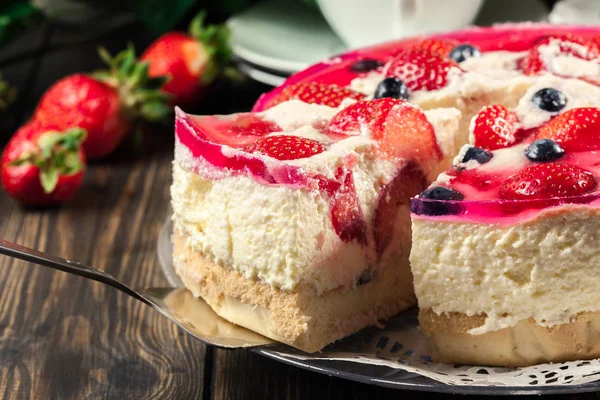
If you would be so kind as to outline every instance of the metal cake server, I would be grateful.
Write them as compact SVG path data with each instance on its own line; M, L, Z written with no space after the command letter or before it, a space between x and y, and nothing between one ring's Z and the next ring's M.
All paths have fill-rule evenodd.
M229 322L218 316L202 299L194 297L186 288L151 288L140 291L131 288L104 271L78 262L51 255L4 240L0 239L0 254L83 277L109 285L150 306L171 320L188 333L205 343L219 347L230 348L265 346L275 342L247 329Z

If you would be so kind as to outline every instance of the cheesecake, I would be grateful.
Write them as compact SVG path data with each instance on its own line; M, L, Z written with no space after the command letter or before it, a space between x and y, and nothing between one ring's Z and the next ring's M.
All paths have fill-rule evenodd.
M595 147L575 150L563 141L567 128L590 122L600 104L598 43L566 33L566 28L546 27L542 33L527 25L469 30L437 38L412 38L350 53L316 65L289 78L285 84L260 98L251 112L222 116L194 116L177 109L172 189L174 265L186 287L206 301L222 318L307 352L319 351L326 345L419 303L422 329L435 341L437 361L497 365L526 365L537 362L591 357L597 352L581 337L570 346L562 334L542 338L537 332L551 332L557 325L571 330L570 320L595 313L577 280L549 282L538 264L555 260L585 276L584 261L568 262L568 252L581 251L582 260L593 251L577 247L578 230L595 227L596 176ZM565 187L564 177L577 181L575 189L553 192L541 183L530 197L528 181L543 175ZM577 306L546 304L544 296L570 296L569 288L583 292ZM555 147L563 155L550 161L533 160L523 154ZM538 350L548 340L559 349ZM553 251L540 250L542 244L557 244ZM508 285L493 285L498 276L509 281ZM533 334L511 331L525 325ZM590 243L596 234L591 231L582 243ZM532 281L538 282L539 292L529 290ZM571 277L566 267L556 277ZM523 341L522 348L513 346L515 338ZM464 266L472 276L460 275Z
M388 98L365 100L346 98L335 107L292 99L284 101L263 112L216 116L194 116L177 109L175 156L171 191L174 228L174 266L185 285L194 295L202 297L222 318L307 352L314 352L333 342L416 304L408 258L410 249L409 199L420 192L447 166L455 151L453 140L461 114L455 109L422 110L404 100Z

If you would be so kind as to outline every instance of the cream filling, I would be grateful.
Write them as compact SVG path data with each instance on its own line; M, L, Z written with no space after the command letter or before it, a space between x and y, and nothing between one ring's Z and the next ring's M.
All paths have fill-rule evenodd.
M362 271L366 264L360 244L342 242L333 230L329 214L329 204L323 194L279 186L258 185L251 177L233 176L216 180L207 179L181 168L176 161L173 168L173 183L171 190L174 226L187 240L187 245L221 266L233 268L248 279L258 279L272 286L286 290L292 290L302 282L309 284L318 292L352 284Z
M580 312L600 310L600 249L597 244L600 233L600 210L583 206L566 206L545 211L532 221L507 227L479 224L444 222L414 218L412 227L413 243L410 257L416 292L420 308L430 308L436 313L457 312L471 316L484 313L488 316L483 325L470 331L474 335L513 326L519 321L532 318L540 325L545 326L567 323Z
M292 290L302 282L315 289L318 293L336 288L353 286L367 265L374 266L374 252L371 239L367 248L340 240L332 226L329 200L324 193L278 185L261 185L251 177L223 173L217 176L199 160L191 159L185 147L176 141L176 159L174 163L171 193L175 227L188 238L188 245L220 265L233 268L249 279L255 278L281 289ZM377 159L368 146L360 141L366 138L355 137L348 141L358 143L352 152L354 185L367 226L367 233L372 231L372 223L379 198L381 183L391 180L397 169L395 163ZM334 152L320 153L321 161L310 165L320 168L330 176L342 162L342 158ZM404 221L403 231L408 231L408 221Z

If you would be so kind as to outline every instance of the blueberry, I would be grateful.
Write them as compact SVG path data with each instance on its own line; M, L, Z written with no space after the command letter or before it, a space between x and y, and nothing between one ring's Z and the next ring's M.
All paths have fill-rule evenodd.
M558 144L554 141L549 139L541 139L532 143L525 151L525 156L531 161L536 162L540 162L553 161L559 159L564 156L565 152L563 148Z
M470 147L466 152L462 160L463 164L471 160L475 160L480 164L484 164L488 162L492 159L493 155L492 153L481 148L477 147Z
M429 188L422 192L419 196L419 198L423 198L435 200L463 200L464 198L463 194L453 189L448 188L439 186L437 187Z
M458 63L462 62L469 58L474 57L480 57L481 53L479 49L469 44L464 44L455 47L450 53L449 56L450 58Z
M379 68L384 65L381 61L373 59L363 59L356 62L349 67L351 71L358 73L368 72Z
M567 100L566 96L558 90L551 88L544 88L539 90L534 94L532 98L532 102L539 108L545 111L552 112L558 112L566 106Z
M383 98L395 98L400 99L407 100L409 96L407 86L400 79L393 77L389 77L381 81L377 87L374 94L374 99Z
M459 202L437 201L435 200L460 200L464 197L462 194L451 189L437 187L425 191L417 198L411 199L411 212L417 215L428 215L432 216L453 215L464 213L463 205ZM449 199L443 199L439 197L453 197ZM440 195L440 193L449 193L450 194Z

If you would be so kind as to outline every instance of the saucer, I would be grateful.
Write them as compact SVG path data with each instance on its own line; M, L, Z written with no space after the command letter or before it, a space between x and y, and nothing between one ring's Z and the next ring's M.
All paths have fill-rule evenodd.
M336 36L320 13L318 9L313 8L301 1L267 0L256 5L230 18L226 23L231 31L231 46L234 53L239 59L257 66L275 71L284 76L297 72L317 62L342 52L347 48L340 39Z

